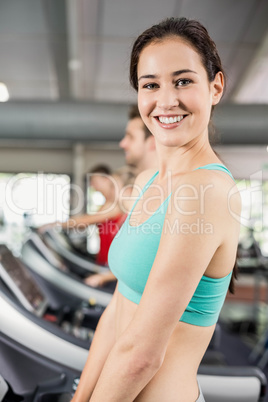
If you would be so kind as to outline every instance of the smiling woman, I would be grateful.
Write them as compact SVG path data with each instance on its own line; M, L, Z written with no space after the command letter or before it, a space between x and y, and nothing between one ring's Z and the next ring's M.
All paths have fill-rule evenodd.
M138 176L135 187L141 190L124 224L112 244L109 253L109 266L118 279L118 285L111 303L100 320L82 376L73 401L159 402L166 401L186 402L205 401L197 381L197 370L212 336L233 275L239 232L240 198L230 171L224 166L210 146L208 130L212 109L221 99L224 87L224 75L215 45L202 25L198 21L170 18L152 27L139 36L134 44L131 57L130 81L138 93L138 105L142 119L155 138L159 164L157 172L145 171Z
M183 39L174 36L163 40L158 40L143 49L140 55L137 71L138 81L138 102L141 115L145 123L156 138L168 141L174 145L179 141L178 145L182 146L198 136L206 136L212 106L218 103L222 95L223 87L223 73L219 71L212 82L208 82L207 73L203 65L202 60L196 50ZM180 137L173 129L180 128ZM168 137L164 136L164 132L168 132Z

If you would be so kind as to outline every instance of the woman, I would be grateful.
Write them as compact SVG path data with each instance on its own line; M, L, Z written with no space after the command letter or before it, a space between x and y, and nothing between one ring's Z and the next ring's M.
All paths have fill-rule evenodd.
M112 173L106 165L98 165L90 171L90 185L97 191L101 192L105 198L105 202L97 212L90 214L86 214L73 216L67 221L62 223L58 222L50 223L42 226L38 229L41 233L56 226L61 226L65 231L74 230L85 231L89 225L97 225L100 239L100 248L96 258L96 263L100 265L108 265L108 253L110 245L113 239L126 217L126 206L120 197L125 198L128 196L129 188L133 186L133 181L136 175L134 170L124 166ZM115 280L114 276L110 271L102 275L93 275L85 279L85 282L92 286L102 286L111 280Z
M147 402L175 401L182 402L204 401L197 379L197 370L213 334L218 316L231 280L236 254L239 232L240 197L236 190L233 178L213 151L209 143L208 130L212 109L221 99L224 87L224 74L215 45L202 25L196 21L181 18L166 20L144 32L135 42L132 50L130 72L131 83L138 93L138 104L142 119L155 138L159 162L159 172L146 171L137 178L136 186L143 188L129 215L112 244L109 253L109 266L118 278L118 285L112 300L100 320L82 376L72 402L132 401Z
M100 244L100 249L96 259L96 262L101 265L108 265L108 252L113 239L126 218L126 214L129 209L129 203L128 199L131 195L131 190L133 186L136 175L135 169L124 166L115 171L110 177L93 177L93 181L92 186L99 189L105 196L106 202L98 214L83 216L79 221L90 222L95 222L97 225L99 230ZM110 270L106 270L108 272L91 275L85 279L85 283L93 287L102 287L108 284L108 283L116 281L116 278ZM96 183L99 179L103 184L100 189ZM106 183L102 180L108 180ZM105 216L100 216L105 214Z

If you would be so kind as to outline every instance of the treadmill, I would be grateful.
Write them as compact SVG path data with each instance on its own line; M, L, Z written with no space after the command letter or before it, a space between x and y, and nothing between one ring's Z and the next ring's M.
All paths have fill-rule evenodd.
M70 313L65 316L65 311L57 312L50 308L48 300L27 269L19 259L15 258L6 246L0 245L0 393L0 402L14 402L18 401L31 402L69 402L79 381L79 377L86 360L91 341L90 332L87 339L82 338L86 330L83 320L83 306L72 315ZM199 375L206 397L212 397L207 400L213 402L220 393L218 385L211 387L211 379L208 374L215 375L215 367L203 367L199 371ZM217 375L223 375L222 390L229 389L230 377L229 367L218 367ZM264 396L266 381L260 370L253 380L257 377L261 380L262 392L260 396ZM63 324L64 321L69 322L69 326L78 331L68 332ZM232 391L225 401L232 401L232 395L236 395ZM235 373L230 375L241 375L241 368ZM250 384L246 394L254 389ZM249 385L249 378L243 380ZM244 396L237 401L246 400ZM247 377L253 374L246 372ZM241 379L236 388L241 385ZM263 399L253 399L257 402Z
M67 305L76 307L83 301L90 304L95 310L99 310L101 314L104 309L108 305L112 297L114 290L114 285L102 288L94 288L85 284L79 275L71 271L57 256L54 251L50 250L37 233L31 232L22 247L21 252L21 258L23 262L29 269L46 294L57 307Z
M58 255L59 255L67 267L74 273L84 278L90 274L99 273L103 273L107 272L107 267L97 264L91 259L90 255L86 256L80 253L73 247L71 242L65 234L63 230L53 228L44 232L42 237L46 245Z
M50 306L50 301L44 294L30 272L19 259L14 257L10 250L4 245L0 245L0 353L1 357L0 364L0 401L13 402L19 401L32 402L68 400L63 397L69 397L84 366L94 332L88 325L88 317L83 314L84 308L83 304L77 310L65 309L56 310Z

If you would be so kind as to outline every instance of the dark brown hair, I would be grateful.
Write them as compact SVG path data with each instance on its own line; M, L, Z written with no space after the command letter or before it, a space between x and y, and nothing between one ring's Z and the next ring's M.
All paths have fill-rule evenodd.
M130 63L130 69L129 76L132 87L137 91L138 89L138 80L137 71L140 55L143 49L150 44L158 42L168 38L179 37L195 49L199 55L202 63L207 73L208 81L212 82L218 72L222 72L224 79L226 78L220 57L215 44L209 35L207 29L198 21L185 18L168 18L155 25L154 25L143 32L135 41L132 49ZM237 263L235 262L234 268L229 288L230 293L234 293L234 280L237 276ZM210 140L213 140L214 134L212 128L212 123L210 120ZM211 116L214 108L212 105Z
M139 118L141 119L140 113L137 105L135 104L136 105L132 105L129 110L129 115L128 113L129 120L136 119L134 118ZM143 129L145 137L145 140L151 136L152 134L144 123L143 124Z
M142 50L151 43L159 41L170 37L180 37L192 46L200 56L204 67L207 73L209 82L212 82L219 71L225 76L221 61L215 43L210 37L206 28L198 21L185 18L168 18L146 30L138 37L134 43L131 54L130 69L130 82L133 88L137 91L138 85L137 69L140 55Z
M112 171L110 167L108 165L102 164L97 164L99 165L95 165L89 172L91 174L100 174L111 175Z
M184 18L168 18L144 31L135 41L132 49L130 63L130 82L133 88L137 91L138 89L138 80L137 71L140 55L143 49L150 44L161 41L167 38L179 37L193 47L199 55L208 77L209 82L212 82L215 78L216 74L221 71L224 77L224 82L226 78L220 57L217 50L215 43L210 37L206 28L197 20L192 20L182 17ZM212 120L210 118L209 126L209 138L212 145L216 143L216 135ZM212 106L210 117L212 117L214 106Z

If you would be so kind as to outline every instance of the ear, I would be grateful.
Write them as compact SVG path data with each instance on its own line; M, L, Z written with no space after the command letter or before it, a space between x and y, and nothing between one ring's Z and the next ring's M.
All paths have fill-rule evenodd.
M214 105L218 104L223 94L224 86L224 77L222 72L221 71L217 73L213 82L211 82L212 103L212 105Z

